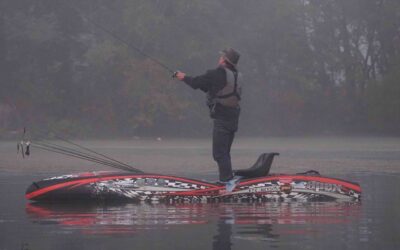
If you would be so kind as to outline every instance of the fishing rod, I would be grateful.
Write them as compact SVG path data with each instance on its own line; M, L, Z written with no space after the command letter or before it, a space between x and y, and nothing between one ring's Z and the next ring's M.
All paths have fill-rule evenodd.
M127 164L95 151L72 142L57 135L56 138L67 144L77 147L79 150L75 148L67 147L43 141L44 140L38 140L38 142L32 142L26 139L26 130L24 127L23 137L22 141L17 145L18 153L21 152L23 157L30 155L30 146L40 149L86 160L108 166L133 172L141 173L144 172ZM133 50L157 64L172 74L172 77L176 77L177 72L170 68L158 59L146 53L132 43L122 38L110 30L94 21L93 19L82 14L82 12L70 4L65 1L61 1L59 2L70 8L75 10L85 21L91 24L98 29L106 33L129 49Z
M96 22L92 19L89 17L85 17L82 13L81 11L76 8L71 4L67 3L67 1L62 1L62 4L64 4L79 13L81 17L89 23L90 23L95 27L101 30L109 35L117 41L124 45L129 49L133 50L137 52L143 56L146 57L154 62L166 70L170 73L171 73L173 78L176 77L177 71L173 70L164 63L162 62L158 59L146 53L139 48L131 42L129 42L105 27Z
M69 146L64 146L44 140L39 138L34 141L28 140L26 138L26 129L24 128L23 138L21 142L17 145L18 153L21 151L23 158L30 155L30 147L32 147L43 150L51 152L57 153L76 158L81 159L111 167L132 172L139 173L144 173L142 171L122 162L83 146L73 142L60 136L58 136L53 133L57 139L63 142ZM41 134L38 130L36 133Z
M142 171L134 168L132 167L127 167L123 165L115 163L111 161L105 160L105 159L93 156L81 151L77 151L71 148L68 148L57 145L52 145L48 143L38 142L30 142L30 146L33 148L56 153L68 156L75 158L86 160L95 163L99 163L99 164L115 168L131 172L140 173L142 173Z
M76 158L83 159L104 165L105 165L133 172L138 172L137 170L131 167L129 167L110 161L88 154L85 153L81 151L76 150L72 148L65 147L47 142L32 142L31 145L40 149L62 154L69 156L75 157Z
M99 163L99 164L115 168L125 170L129 170L120 166L116 165L89 157L84 156L84 155L72 153L70 153L67 151L63 150L59 150L54 147L41 146L43 145L41 144L34 144L33 142L32 146L35 148L47 151L64 155L69 156L76 158L86 160L95 163Z
M126 167L133 170L140 172L143 172L140 170L136 169L131 166L127 164L112 158L103 154L97 152L93 150L83 146L75 143L65 138L63 138L60 136L56 136L58 135L54 136L58 139L70 144L79 148L87 151L109 160L110 160L118 164Z

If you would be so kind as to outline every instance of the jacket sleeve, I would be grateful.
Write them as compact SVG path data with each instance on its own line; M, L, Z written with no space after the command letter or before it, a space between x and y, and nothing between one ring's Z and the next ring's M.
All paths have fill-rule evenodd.
M216 70L208 70L205 74L193 77L189 76L185 76L183 80L185 83L194 89L199 89L203 91L204 92L208 92L218 76L218 71Z

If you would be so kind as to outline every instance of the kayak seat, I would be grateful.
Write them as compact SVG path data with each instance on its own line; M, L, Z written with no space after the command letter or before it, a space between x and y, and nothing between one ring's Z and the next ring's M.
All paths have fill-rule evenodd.
M254 178L258 177L267 176L269 173L273 160L275 156L279 155L279 153L265 153L261 154L257 160L254 164L254 165L247 169L234 170L234 174L238 176L241 176L245 178Z
M309 171L298 173L295 174L297 175L301 175L316 176L320 176L320 173L318 171L314 170L307 170Z

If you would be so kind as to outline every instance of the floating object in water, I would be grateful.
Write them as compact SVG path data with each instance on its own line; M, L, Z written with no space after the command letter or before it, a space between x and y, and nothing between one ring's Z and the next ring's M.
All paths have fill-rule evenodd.
M119 172L93 172L74 174L55 177L33 182L26 192L26 198L35 201L117 201L137 202L141 201L156 202L206 202L229 201L272 201L293 200L300 201L359 200L361 196L361 187L356 183L329 177L320 176L318 172L313 171L297 174L268 174L274 157L277 153L266 153L261 155L255 164L249 169L235 171L236 176L243 176L231 193L226 191L225 185L206 181L174 176L156 174Z

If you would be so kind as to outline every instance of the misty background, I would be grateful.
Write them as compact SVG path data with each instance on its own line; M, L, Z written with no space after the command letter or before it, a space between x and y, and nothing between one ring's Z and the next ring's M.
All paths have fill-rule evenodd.
M0 137L6 138L25 126L85 137L132 136L204 136L210 134L210 120L202 91L194 91L183 83L171 78L171 74L149 58L129 49L103 29L106 29L172 68L180 70L190 75L202 74L208 69L216 67L220 50L230 46L240 51L239 69L243 75L243 95L240 134L248 136L346 134L371 134L400 135L400 0L206 0L118 0L112 1L96 0L72 1L50 0L6 0L0 2Z

